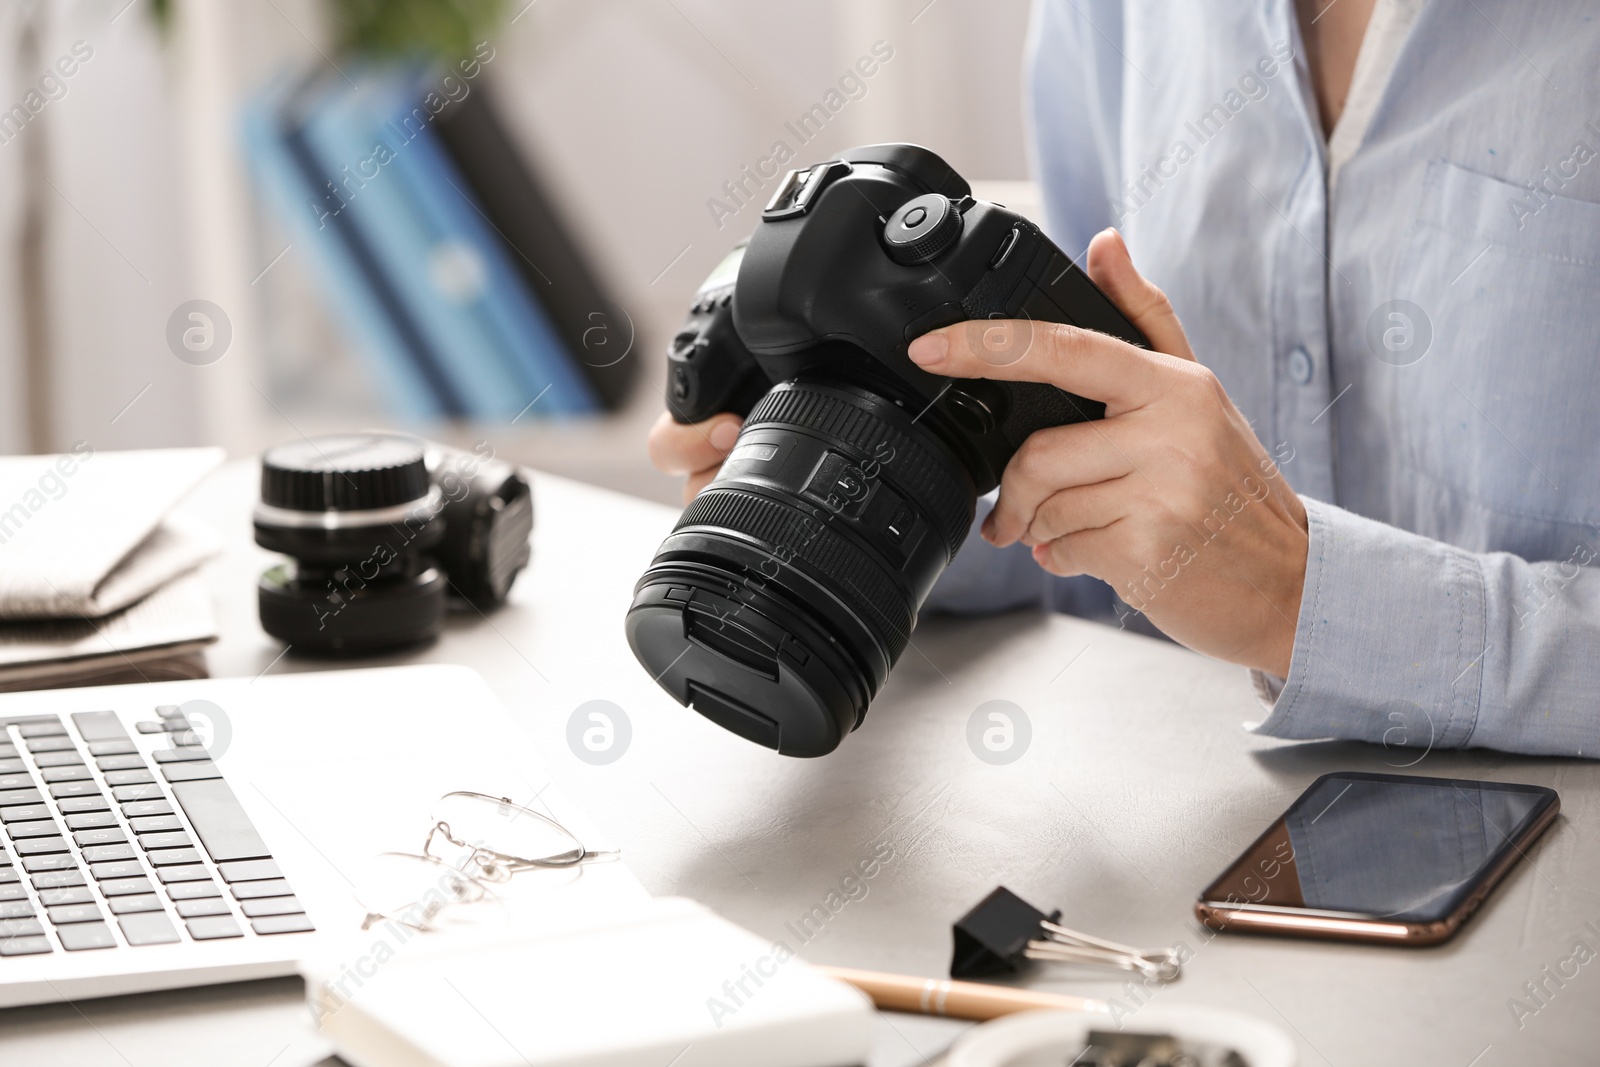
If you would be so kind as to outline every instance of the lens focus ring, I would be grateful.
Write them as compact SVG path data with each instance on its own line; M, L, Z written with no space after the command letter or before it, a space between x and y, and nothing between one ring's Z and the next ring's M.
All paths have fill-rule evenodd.
M913 622L907 595L887 577L883 568L861 549L828 528L827 522L795 506L740 489L709 488L696 497L682 515L673 533L693 527L744 534L757 542L785 567L795 560L855 601L850 607L871 622L893 663L906 647Z
M973 489L967 476L954 461L937 455L933 450L860 406L806 382L791 382L773 389L760 401L745 422L746 429L769 423L790 426L817 432L872 457L884 445L893 451L883 465L884 471L901 486L908 498L923 507L945 541L948 562L962 545L973 516Z

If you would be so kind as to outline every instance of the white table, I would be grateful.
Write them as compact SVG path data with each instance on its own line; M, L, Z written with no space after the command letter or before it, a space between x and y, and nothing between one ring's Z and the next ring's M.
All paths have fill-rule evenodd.
M481 671L541 749L561 785L622 845L628 863L653 893L689 895L816 961L939 977L948 967L950 922L999 883L1085 930L1139 945L1188 944L1195 954L1182 979L1158 994L1161 1002L1224 1005L1267 1018L1297 1035L1303 1065L1594 1063L1600 1046L1600 964L1587 965L1518 1030L1507 1001L1571 953L1577 937L1600 949L1585 921L1600 921L1600 792L1593 763L1432 751L1412 772L1543 783L1560 790L1565 815L1456 941L1436 949L1406 950L1226 935L1208 939L1190 913L1195 894L1316 776L1335 769L1390 771L1418 753L1342 743L1284 745L1244 733L1240 723L1261 717L1243 672L1153 640L1058 616L927 621L860 729L832 756L808 762L782 758L723 732L660 693L627 651L620 624L634 584L676 512L549 476L538 479L534 559L508 606L490 617L454 617L438 643L391 662L459 662ZM329 1054L303 1007L297 979L0 1012L0 1064L304 1066ZM235 463L205 485L188 506L222 527L231 549L210 571L224 636L208 657L217 676L325 669L341 664L286 655L256 625L254 580L267 558L252 546L248 515L255 468ZM581 763L566 746L567 717L588 699L608 699L626 710L634 734L627 754L607 767ZM997 767L978 760L965 741L969 715L988 699L1013 700L1031 718L1032 746L1018 762ZM952 1021L884 1016L874 1067L918 1064L944 1047L960 1028ZM893 846L894 859L803 948L786 925L812 910L879 841ZM1037 970L1029 985L1132 1002L1118 978Z

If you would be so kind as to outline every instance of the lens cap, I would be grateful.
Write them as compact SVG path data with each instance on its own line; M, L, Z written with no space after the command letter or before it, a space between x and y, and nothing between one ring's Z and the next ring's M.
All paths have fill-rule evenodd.
M787 756L814 757L831 753L858 723L868 702L857 673L815 628L781 598L744 589L736 600L708 587L715 580L685 573L674 576L658 575L640 587L626 619L626 636L637 658L668 693L723 728Z

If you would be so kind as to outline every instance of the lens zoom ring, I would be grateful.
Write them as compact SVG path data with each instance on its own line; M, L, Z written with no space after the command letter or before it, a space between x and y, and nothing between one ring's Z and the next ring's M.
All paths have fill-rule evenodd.
M948 558L953 558L963 541L973 516L964 478L952 462L943 462L929 449L876 414L833 395L792 383L768 392L746 419L746 427L771 422L815 430L871 456L876 445L886 442L893 451L893 458L885 467L902 484L913 503L929 511L947 546Z
M742 533L765 545L780 548L788 558L799 559L818 574L823 584L849 596L888 649L890 664L896 661L907 645L912 624L907 594L887 577L884 570L871 556L828 528L826 523L793 506L739 489L708 489L695 498L682 515L673 532L700 525Z

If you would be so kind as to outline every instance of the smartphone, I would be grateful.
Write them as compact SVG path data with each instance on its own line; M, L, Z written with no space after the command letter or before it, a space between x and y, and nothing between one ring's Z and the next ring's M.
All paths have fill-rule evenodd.
M1199 919L1211 929L1407 945L1433 945L1451 937L1555 818L1559 810L1558 794L1546 787L1418 776L1341 772L1321 776L1202 893L1194 908Z

